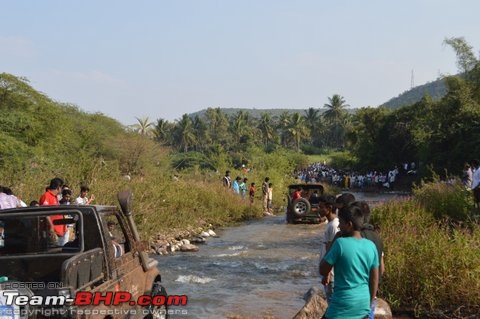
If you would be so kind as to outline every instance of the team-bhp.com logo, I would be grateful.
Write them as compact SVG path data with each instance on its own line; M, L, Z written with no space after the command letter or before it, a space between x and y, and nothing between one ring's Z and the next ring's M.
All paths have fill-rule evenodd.
M135 299L130 292L121 291L115 292L106 292L103 294L99 292L93 292L82 291L77 293L74 298L63 296L31 296L19 295L18 291L2 291L4 300L4 306L0 306L0 318L3 312L13 309L13 307L38 306L62 306L66 305L85 306L97 306L101 305L114 306L120 306L127 304L132 307L137 305L142 307L155 306L153 307L170 306L185 306L189 298L185 295L172 295L168 296L158 295L154 296L146 295L142 295Z

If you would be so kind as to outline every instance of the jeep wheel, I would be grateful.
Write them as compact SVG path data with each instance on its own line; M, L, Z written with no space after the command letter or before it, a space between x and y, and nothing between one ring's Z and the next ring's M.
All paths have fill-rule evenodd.
M304 216L310 212L311 208L311 206L308 200L304 198L299 198L295 200L294 200L292 204L294 214L299 217Z
M165 304L160 306L149 305L148 309L149 313L145 318L146 319L168 319L168 312L167 305ZM159 281L153 283L152 289L151 296L164 296L165 298L165 303L166 301L168 296L165 289L161 284Z

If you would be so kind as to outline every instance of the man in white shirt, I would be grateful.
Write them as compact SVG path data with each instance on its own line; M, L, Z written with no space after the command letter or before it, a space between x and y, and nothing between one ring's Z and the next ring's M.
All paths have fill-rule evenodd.
M90 205L91 202L95 199L94 195L91 195L89 199L88 197L89 189L87 186L81 186L80 196L76 198L76 201L75 201L77 205Z

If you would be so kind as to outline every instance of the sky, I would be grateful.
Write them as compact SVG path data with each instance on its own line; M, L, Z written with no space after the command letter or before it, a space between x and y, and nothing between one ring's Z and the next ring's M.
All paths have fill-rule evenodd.
M74 104L86 112L99 112L116 119L126 125L136 123L138 118L177 120L183 115L211 107L263 109L276 108L291 108L295 109L320 108L335 94L340 94L351 107L377 106L410 89L413 75L414 86L436 80L439 76L457 73L456 56L451 48L442 44L445 38L464 37L477 53L480 46L480 1L476 0L363 0L240 0L134 0L84 0L80 1L48 0L4 1L0 12L0 71L28 78L32 86L57 101Z

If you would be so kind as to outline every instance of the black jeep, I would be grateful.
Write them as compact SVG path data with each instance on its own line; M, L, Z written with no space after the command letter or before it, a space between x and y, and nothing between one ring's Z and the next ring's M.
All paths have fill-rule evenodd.
M313 223L320 223L325 219L320 216L319 208L320 196L323 196L324 188L321 184L315 183L304 183L302 184L292 184L288 186L287 201L287 208L286 217L287 223L298 223L302 222ZM293 194L299 189L302 196L292 201Z

